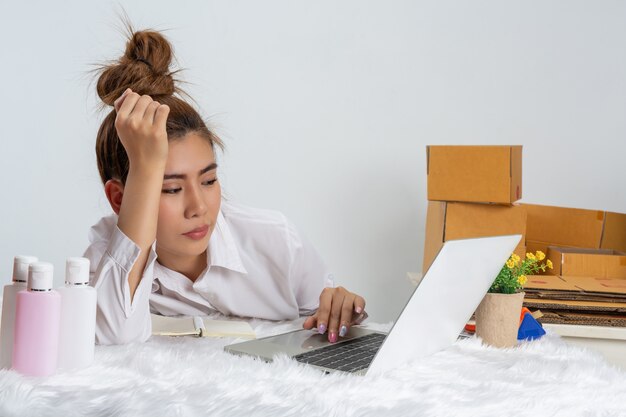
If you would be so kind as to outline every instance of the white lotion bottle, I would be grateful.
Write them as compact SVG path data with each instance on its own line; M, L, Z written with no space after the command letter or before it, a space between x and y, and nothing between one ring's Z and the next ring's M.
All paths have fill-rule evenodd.
M0 369L7 369L11 368L12 360L14 337L16 298L18 292L27 288L28 272L29 264L38 261L37 257L29 256L15 256L14 261L12 283L4 286L3 293L2 312L0 328Z
M94 359L96 310L96 290L89 285L89 276L90 264L88 259L79 257L67 258L66 267L66 275L65 286L57 289L61 296L61 316L58 365L60 370L65 370L83 368L91 365Z

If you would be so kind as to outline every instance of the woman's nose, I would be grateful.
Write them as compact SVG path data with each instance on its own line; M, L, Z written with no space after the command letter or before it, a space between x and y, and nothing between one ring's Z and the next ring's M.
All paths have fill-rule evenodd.
M202 195L200 188L196 186L188 188L189 192L188 192L185 210L185 217L188 218L197 217L201 216L206 213L207 207Z

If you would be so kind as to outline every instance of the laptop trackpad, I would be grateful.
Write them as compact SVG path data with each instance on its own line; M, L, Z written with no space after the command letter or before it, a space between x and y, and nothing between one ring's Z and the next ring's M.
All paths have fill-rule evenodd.
M267 341L273 345L279 346L279 350L284 351L291 356L330 345L328 338L328 334L320 334L315 331L309 330L301 330L294 332L288 333L268 338ZM362 336L365 332L361 329L353 327L347 336L339 339L340 342L352 339L352 338Z

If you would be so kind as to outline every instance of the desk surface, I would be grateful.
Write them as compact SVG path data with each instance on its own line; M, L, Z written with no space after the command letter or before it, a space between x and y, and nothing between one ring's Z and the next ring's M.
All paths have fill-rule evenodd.
M58 374L48 378L26 378L12 371L0 371L0 416L36 415L45 416L100 415L193 416L200 415L223 416L373 416L436 415L455 416L550 415L577 416L626 414L626 374L610 365L596 352L565 343L559 336L550 333L540 340L526 343L514 349L502 350L482 346L477 338L459 341L449 348L429 357L413 360L405 367L377 376L327 375L283 357L270 364L248 358L240 358L223 352L223 346L235 340L186 337L177 338L155 337L146 343L123 346L97 346L95 363L86 369ZM253 320L252 324L259 336L281 333L299 327L302 322L272 323Z
M543 324L543 328L561 336L564 341L599 352L610 363L626 371L626 328L616 327L589 326L577 325L552 324Z

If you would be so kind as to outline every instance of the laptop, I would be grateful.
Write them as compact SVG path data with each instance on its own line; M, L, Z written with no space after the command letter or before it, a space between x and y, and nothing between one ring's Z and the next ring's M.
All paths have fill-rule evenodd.
M457 339L503 266L521 239L521 235L500 236L447 241L442 248L409 299L403 310L388 334L353 325L346 336L333 344L329 343L326 335L319 335L316 330L298 330L283 334L225 346L225 351L233 354L254 356L269 362L278 354L285 354L301 362L321 369L327 372L346 372L358 374L381 373L401 366L410 360L432 354L452 345Z

